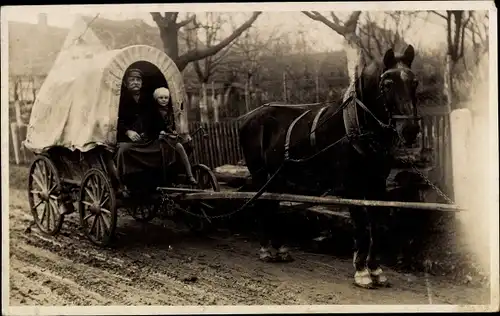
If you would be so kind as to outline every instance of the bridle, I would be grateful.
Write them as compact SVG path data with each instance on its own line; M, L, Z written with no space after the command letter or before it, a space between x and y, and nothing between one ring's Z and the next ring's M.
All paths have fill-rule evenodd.
M380 76L380 80L378 86L378 94L376 98L376 101L383 99L383 106L388 116L388 123L385 123L378 117L364 104L362 100L363 96L361 96L361 99L357 97L356 89L352 89L350 98L347 101L352 98L352 99L363 111L371 116L377 123L377 124L383 128L387 128L394 129L396 120L413 120L417 121L423 118L417 114L417 109L416 104L412 102L413 115L394 115L391 107L388 106L387 100L385 96L384 85L387 79L387 77L395 73L409 72L413 75L413 71L409 68L392 68L384 71ZM357 78L359 88L359 92L363 91L361 76Z
M389 113L389 119L393 121L396 120L422 120L421 116L418 115L417 110L416 102L414 98L412 100L412 107L413 115L394 115L391 110L393 109L387 105L387 101L384 97L384 106ZM386 81L388 76L397 73L410 73L414 77L415 77L414 73L411 68L405 68L394 68L384 71L380 77L379 86L379 93L383 98L384 92L384 85ZM415 79L414 83L418 84L418 81Z

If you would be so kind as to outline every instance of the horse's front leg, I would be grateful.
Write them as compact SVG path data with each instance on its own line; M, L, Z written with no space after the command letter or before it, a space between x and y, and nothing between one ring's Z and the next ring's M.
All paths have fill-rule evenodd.
M388 280L383 271L380 265L380 256L382 236L382 231L385 217L384 214L387 210L381 207L371 207L367 209L367 214L370 230L370 241L366 264L373 282L377 286L388 286L389 284ZM381 200L383 201L387 199L385 179L378 179L372 183L374 184L371 190L368 190L366 194L367 198L371 200Z
M353 265L355 269L354 284L363 288L373 288L373 283L370 272L367 266L371 243L370 227L367 212L365 208L356 206L349 207L349 211L354 230L354 245L355 251L353 257Z

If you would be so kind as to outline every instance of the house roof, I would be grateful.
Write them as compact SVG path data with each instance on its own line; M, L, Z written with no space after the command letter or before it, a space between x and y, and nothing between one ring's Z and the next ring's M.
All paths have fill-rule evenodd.
M10 75L28 75L43 76L47 74L51 68L69 31L68 29L50 26L42 26L37 24L9 21L8 25L9 47L9 71Z

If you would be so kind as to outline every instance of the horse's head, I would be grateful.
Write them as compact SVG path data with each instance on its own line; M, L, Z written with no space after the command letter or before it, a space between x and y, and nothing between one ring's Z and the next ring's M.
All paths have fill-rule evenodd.
M419 82L411 69L411 66L415 56L415 52L413 46L409 45L402 55L395 55L393 49L387 50L383 59L383 71L379 81L379 89L380 95L384 102L391 124L393 124L399 134L403 139L406 146L413 145L420 130L417 113L416 96L416 90Z
M363 67L357 78L356 92L361 99L370 109L379 122L373 121L376 124L382 123L391 125L404 140L404 145L409 146L413 145L420 130L417 114L416 103L416 90L419 82L411 69L415 54L413 46L409 45L402 55L396 55L392 49L388 49L385 54L382 62L375 61L367 66Z

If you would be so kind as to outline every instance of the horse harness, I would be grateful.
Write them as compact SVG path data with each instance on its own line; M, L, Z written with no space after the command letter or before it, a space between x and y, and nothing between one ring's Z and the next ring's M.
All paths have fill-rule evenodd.
M357 110L358 105L365 113L370 115L380 127L388 129L392 129L397 133L392 124L392 119L420 119L415 113L413 116L397 115L389 115L391 121L387 124L383 123L357 96L354 82L349 88L351 91L344 96L343 102L339 109L319 125L323 124L333 117L341 110L343 111L343 117L346 134L341 140L346 138L359 154L366 155L360 144L360 138L370 133L363 133L359 121ZM290 140L292 132L296 124L304 117L313 110L309 109L304 112L294 119L287 129L285 144L285 160L292 161L303 161L311 159L312 157L298 160L290 159ZM326 110L331 105L326 105L318 110L314 118L309 135L309 141L312 148L316 148L316 130L320 119ZM401 71L400 69L388 69L380 77L380 81L379 90L381 91L384 80L390 73ZM338 141L333 144L328 146L312 156L314 157L340 142ZM361 80L357 80L360 86L360 91L362 91ZM405 71L412 71L406 68Z

